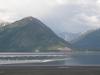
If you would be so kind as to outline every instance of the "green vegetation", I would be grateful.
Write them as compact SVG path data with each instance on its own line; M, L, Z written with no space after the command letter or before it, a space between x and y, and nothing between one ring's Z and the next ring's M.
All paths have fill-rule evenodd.
M83 50L96 51L100 51L100 29L98 29L87 33L83 35L79 38L77 39L79 40L77 40L71 45L75 46L73 47L79 50Z
M44 51L45 50L58 50L58 48L63 48L67 46L69 47L71 45L64 40L60 38L50 29L44 24L42 22L35 18L31 17L26 17L28 18L25 18L21 20L15 22L3 27L2 28L0 32L0 52L34 52L36 50Z

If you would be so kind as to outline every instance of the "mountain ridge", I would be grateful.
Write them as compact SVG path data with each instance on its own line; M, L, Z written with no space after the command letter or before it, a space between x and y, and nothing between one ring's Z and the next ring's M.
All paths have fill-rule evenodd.
M91 31L81 36L78 40L73 43L73 45L75 48L82 49L95 50L100 50L100 29L96 29L96 30Z
M15 22L5 26L3 31L0 31L0 51L5 51L6 53L6 51L10 52L8 51L13 52L14 50L14 52L18 51L23 52L32 52L36 50L41 50L39 51L46 50L55 50L59 48L70 47L70 44L56 35L54 32L43 23L39 20L33 17L26 17L20 20L16 21Z

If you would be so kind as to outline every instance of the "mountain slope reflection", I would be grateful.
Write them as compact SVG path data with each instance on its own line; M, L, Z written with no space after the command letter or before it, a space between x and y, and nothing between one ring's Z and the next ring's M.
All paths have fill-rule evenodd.
M85 53L78 53L74 52L72 53L25 53L27 54L23 53L21 53L17 54L19 53L15 54L17 53L13 54L14 53L10 54L12 53L6 54L0 54L0 64L3 65L8 65L6 64L13 65L19 65L23 66L21 65L27 66L31 65L36 66L36 65L38 66L43 65L41 66L45 65L52 66L58 66L56 65L61 66L65 66L63 65L68 66L100 66L100 59L99 61L100 54L99 52Z
M56 65L59 61L60 62L62 63L63 60L63 62L68 59L69 59L69 58L71 54L70 53L56 52L57 53L53 52L49 52L51 53L0 53L0 63L1 65L6 64L34 64L32 65L37 64L52 64L50 63L55 62Z

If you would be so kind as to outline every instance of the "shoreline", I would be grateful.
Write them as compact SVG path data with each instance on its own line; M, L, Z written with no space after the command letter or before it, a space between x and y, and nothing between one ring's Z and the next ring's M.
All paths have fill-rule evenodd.
M100 69L100 65L41 65L35 64L37 65L25 64L11 64L9 65L0 65L0 70L3 69L35 69L33 70L38 69Z
M2 68L0 65L0 75L100 75L100 66L59 66L61 67L57 66L23 66L25 67L19 66L12 66L14 67L9 66L9 67L5 65L7 67L2 66Z

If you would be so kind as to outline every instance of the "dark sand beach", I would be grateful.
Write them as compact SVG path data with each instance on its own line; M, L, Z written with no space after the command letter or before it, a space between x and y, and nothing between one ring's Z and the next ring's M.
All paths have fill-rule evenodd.
M100 75L100 66L1 66L0 69L0 75Z

